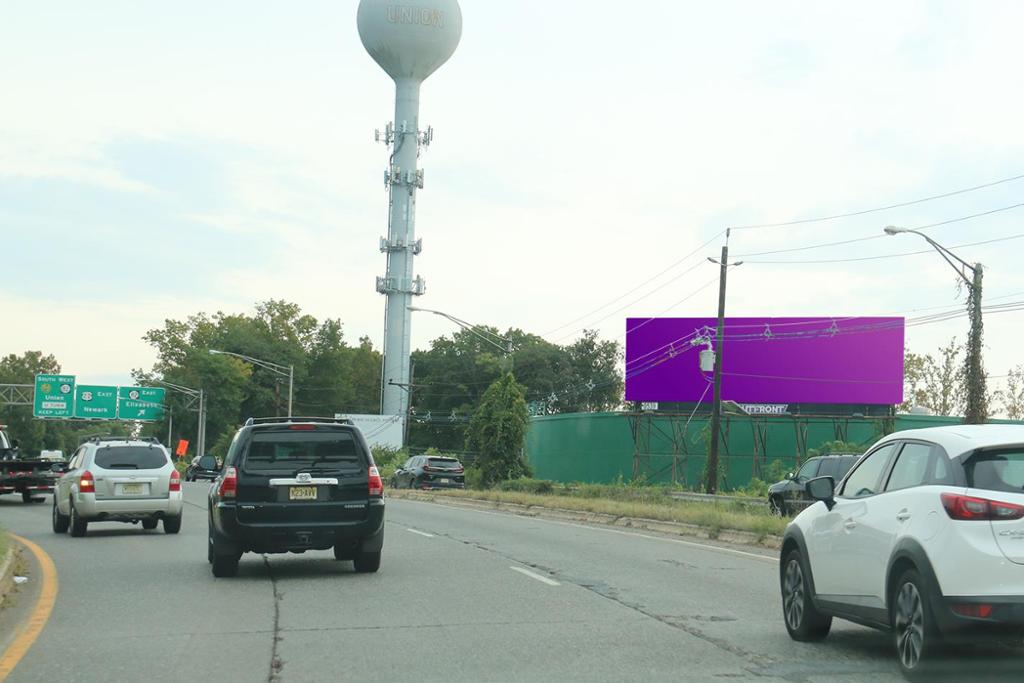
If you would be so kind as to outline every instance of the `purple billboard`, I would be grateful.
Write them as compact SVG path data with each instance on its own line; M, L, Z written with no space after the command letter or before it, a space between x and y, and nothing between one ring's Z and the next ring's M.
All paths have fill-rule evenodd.
M811 318L726 318L724 325L722 399L751 404L786 403L849 404L899 404L903 399L904 318L894 317L819 317ZM701 370L701 351L713 348L718 320L714 318L628 318L626 341L626 400L646 402L687 402L712 401L711 370ZM714 357L706 354L705 362Z

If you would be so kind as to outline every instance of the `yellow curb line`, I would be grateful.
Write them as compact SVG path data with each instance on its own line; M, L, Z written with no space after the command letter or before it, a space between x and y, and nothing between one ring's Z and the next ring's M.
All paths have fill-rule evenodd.
M5 680L29 650L46 625L55 603L58 591L57 571L53 562L47 553L34 543L14 534L9 534L9 537L20 543L33 553L42 568L42 586L38 600L22 631L0 657L0 682Z

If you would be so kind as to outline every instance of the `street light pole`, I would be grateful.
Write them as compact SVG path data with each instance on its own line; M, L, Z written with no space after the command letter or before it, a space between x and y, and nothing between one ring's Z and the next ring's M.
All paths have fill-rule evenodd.
M203 389L193 389L161 380L153 380L155 383L163 385L171 389L187 395L197 400L198 404L196 408L197 416L196 443L196 452L200 457L205 454L206 418L206 395ZM169 421L168 434L168 445L170 445L171 437L171 421L173 417L171 412Z
M293 411L293 403L294 371L294 365L289 365L289 387L288 410L288 417L292 417Z
M970 264L927 235L915 229L887 226L883 231L889 235L912 233L925 239L957 273L968 289L968 311L971 325L968 337L965 370L967 384L965 413L964 422L968 424L983 424L987 419L987 389L982 357L983 333L982 306L982 291L983 267L981 263ZM965 273L971 270L971 278Z

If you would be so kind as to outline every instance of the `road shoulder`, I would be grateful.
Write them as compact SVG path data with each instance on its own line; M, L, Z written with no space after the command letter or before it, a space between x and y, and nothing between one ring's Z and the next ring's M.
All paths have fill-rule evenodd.
M726 548L733 546L742 548L752 553L772 557L780 545L781 538L773 536L759 536L751 532L727 530L716 531L696 525L630 517L619 517L600 513L534 505L525 506L513 503L438 495L426 492L389 490L386 495L392 499L431 503L445 506L491 512L499 512L554 521L617 529L621 531L648 532L665 536L698 539L705 543Z
M26 583L17 586L5 596L3 606L0 610L0 681L5 680L33 645L47 623L57 597L58 586L56 569L50 556L34 543L13 534L9 534L12 550L17 548L11 568L29 579Z

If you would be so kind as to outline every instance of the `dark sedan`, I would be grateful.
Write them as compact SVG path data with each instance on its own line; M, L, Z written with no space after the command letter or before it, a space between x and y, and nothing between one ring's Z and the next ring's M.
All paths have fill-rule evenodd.
M192 464L186 469L185 476L186 481L213 480L219 476L221 469L215 457L211 455L205 455Z
M464 468L460 461L454 458L433 456L413 456L403 466L397 469L391 479L392 488L428 489L435 488L465 488Z

